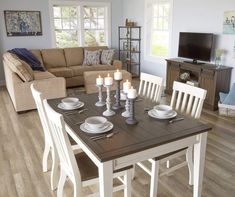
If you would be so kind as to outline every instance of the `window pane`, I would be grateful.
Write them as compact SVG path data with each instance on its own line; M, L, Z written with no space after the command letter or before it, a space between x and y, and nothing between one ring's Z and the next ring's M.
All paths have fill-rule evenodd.
M84 28L86 29L90 29L90 20L88 19L84 19Z
M55 29L62 29L61 19L54 19L54 23Z
M61 16L61 11L60 7L53 7L54 18L60 18Z
M62 18L76 18L77 16L77 7L61 7L62 11Z
M84 18L90 18L91 14L90 13L90 8L86 7L84 7Z
M105 9L103 8L98 8L98 18L104 18Z
M100 29L104 29L104 19L98 19L98 28Z
M76 31L67 31L61 30L57 30L55 31L56 35L56 46L60 48L73 47L78 47L80 44L78 40L78 32Z
M85 45L88 46L96 46L105 45L105 34L104 30L89 30L85 31Z
M93 29L97 29L98 27L98 23L97 19L92 19L90 20L91 24L91 28Z
M77 19L71 19L70 22L70 28L73 29L78 29L78 23Z
M63 19L62 22L62 29L70 29L70 20L68 19Z
M155 31L154 33L153 31L152 37L151 54L151 55L161 57L167 57L168 55L168 50L169 38L169 34L170 33L166 32Z

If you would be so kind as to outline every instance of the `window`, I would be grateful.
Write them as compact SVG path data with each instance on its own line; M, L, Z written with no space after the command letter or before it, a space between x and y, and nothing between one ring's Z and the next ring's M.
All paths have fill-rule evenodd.
M148 18L147 23L147 36L150 37L149 41L146 45L147 56L160 58L164 58L169 56L169 45L171 26L171 7L172 5L171 0L149 0L147 7L148 11L147 18Z
M54 31L56 47L63 48L67 47L90 46L96 46L109 45L110 38L109 23L109 5L91 5L86 5L81 3L77 5L66 5L66 1L62 5L58 4L53 6L53 15Z

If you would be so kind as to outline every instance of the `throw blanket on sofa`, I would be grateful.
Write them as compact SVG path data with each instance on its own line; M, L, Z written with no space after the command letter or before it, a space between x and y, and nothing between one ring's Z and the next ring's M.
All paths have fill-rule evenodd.
M14 54L22 60L29 64L33 70L41 71L45 71L45 69L38 59L28 50L25 48L14 48L14 49L7 51Z

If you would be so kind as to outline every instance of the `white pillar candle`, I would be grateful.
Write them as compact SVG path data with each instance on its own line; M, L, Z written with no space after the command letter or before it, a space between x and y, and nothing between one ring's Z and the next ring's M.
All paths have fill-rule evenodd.
M115 71L114 74L114 79L117 80L122 80L122 72L121 72L117 69L116 73Z
M113 83L113 78L109 76L111 75L109 73L106 78L105 76L104 83L105 81L105 85L112 85Z
M96 77L96 84L99 85L103 85L103 78L99 75L97 79Z
M129 100L130 99L135 99L137 97L137 93L136 88L135 90L132 86L128 91L128 96L127 94Z
M129 88L130 90L131 84L127 79L126 82L123 83L123 91L124 93L128 93Z

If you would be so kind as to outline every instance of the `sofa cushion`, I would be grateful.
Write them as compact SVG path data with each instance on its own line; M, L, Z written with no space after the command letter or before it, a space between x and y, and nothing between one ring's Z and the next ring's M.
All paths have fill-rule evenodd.
M99 64L97 65L87 66L81 65L69 67L72 71L73 69L73 75L76 76L82 76L84 72L88 71L92 71L107 70L115 70L115 67L113 66L107 65L103 65Z
M39 60L42 65L43 65L43 61L41 53L42 52L38 49L33 49L29 51Z
M87 65L87 66L99 64L100 62L100 58L101 50L92 51L84 50L84 58L83 65Z
M65 67L58 67L56 68L52 68L48 69L48 71L55 75L57 77L65 77L65 78L69 77L73 77L73 70L69 68Z
M34 71L34 79L37 80L47 79L51 78L55 78L55 76L51 73L47 71L43 72L38 71Z
M28 82L33 80L34 78L34 76L32 68L27 63L20 59L14 54L8 52L3 55L4 59L9 63L7 65L9 66L11 70L17 74L24 82Z
M110 49L106 50L102 50L101 55L101 64L107 65L111 65L115 51L114 49Z
M42 51L41 49L41 53L43 58L44 65L47 69L51 68L60 67L66 67L66 63L64 54L64 50L62 49L43 49Z
M64 51L65 56L66 60L67 66L72 66L79 65L83 64L84 56L84 51L82 47L78 47L74 48L65 48Z

